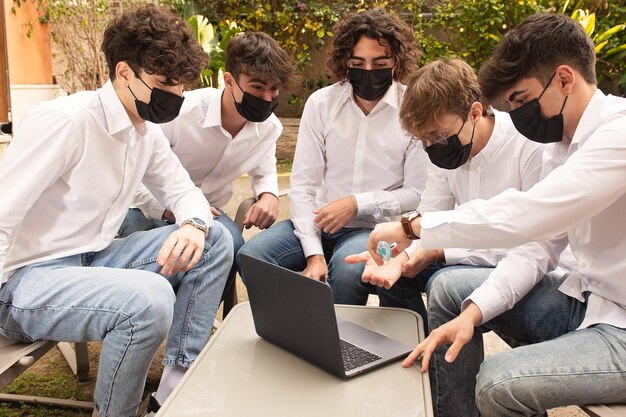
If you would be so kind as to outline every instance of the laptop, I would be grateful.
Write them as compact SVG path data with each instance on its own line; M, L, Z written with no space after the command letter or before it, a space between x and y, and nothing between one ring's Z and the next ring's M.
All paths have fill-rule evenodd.
M351 377L405 356L414 348L349 321L336 316L330 287L325 283L306 277L298 273L241 253L240 257L244 273L255 329L258 335L274 344L295 354L329 372L340 377Z

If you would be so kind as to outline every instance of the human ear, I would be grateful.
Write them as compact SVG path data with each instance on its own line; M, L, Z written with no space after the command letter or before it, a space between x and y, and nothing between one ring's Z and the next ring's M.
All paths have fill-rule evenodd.
M556 76L558 85L562 90L565 94L569 94L572 90L576 80L576 74L574 70L570 66L566 65L560 65L556 70Z
M119 61L115 67L115 71L116 79L124 83L124 87L127 87L130 83L131 75L133 71L126 61Z
M470 120L474 123L478 122L479 121L483 114L483 106L481 102L477 101L476 101L474 102L473 102L470 108Z

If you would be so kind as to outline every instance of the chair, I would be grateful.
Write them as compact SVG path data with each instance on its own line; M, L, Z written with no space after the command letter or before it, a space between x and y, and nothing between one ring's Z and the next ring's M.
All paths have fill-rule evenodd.
M59 343L54 341L38 341L30 343L23 343L14 341L0 335L0 389L4 388L25 371L55 346L59 347L80 382L88 380L89 366L86 343L75 343L73 348L69 343L63 342ZM0 394L0 402L25 402L77 408L93 409L93 404L89 402L59 399L44 397L4 394Z
M237 298L236 277L236 272L234 269L228 277L227 288L225 288L223 298L223 318L225 318L231 310L238 302ZM243 231L243 222L245 215L252 204L253 204L257 201L255 197L249 197L241 202L237 210L234 221L239 228L240 231ZM278 198L288 195L288 190L284 189L285 190L279 190Z

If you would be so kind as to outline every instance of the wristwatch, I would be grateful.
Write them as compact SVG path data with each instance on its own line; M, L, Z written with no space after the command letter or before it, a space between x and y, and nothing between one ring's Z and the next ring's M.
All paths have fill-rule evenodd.
M208 227L206 223L201 219L197 218L191 218L187 220L185 220L182 224L181 222L181 227L188 224L204 232L205 236L208 234Z
M420 238L413 231L411 225L411 221L416 218L421 216L417 211L412 211L407 213L406 213L401 216L401 223L405 237L408 239L415 240Z

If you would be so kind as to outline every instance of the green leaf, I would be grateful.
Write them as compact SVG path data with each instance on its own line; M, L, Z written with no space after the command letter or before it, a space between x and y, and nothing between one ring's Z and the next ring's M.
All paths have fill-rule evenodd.
M606 41L600 43L596 45L594 49L597 55L608 42L608 40L604 40Z
M610 49L606 52L605 57L605 58L609 59L611 56L626 50L626 44L622 44L622 45Z
M597 36L594 40L596 43L604 40L621 31L625 29L626 25L624 24L619 24L621 25L617 25Z

